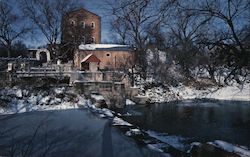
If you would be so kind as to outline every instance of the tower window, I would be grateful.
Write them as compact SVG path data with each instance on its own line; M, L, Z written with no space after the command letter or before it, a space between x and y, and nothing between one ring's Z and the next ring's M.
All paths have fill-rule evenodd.
M75 26L76 22L74 20L70 20L70 24L73 26Z
M86 43L85 40L85 36L82 36L81 44L85 44Z
M91 24L91 28L94 29L95 27L95 22L92 22Z
M83 20L80 24L81 28L83 28L84 30L85 26L85 22Z
M95 43L95 38L93 37L91 37L91 43Z

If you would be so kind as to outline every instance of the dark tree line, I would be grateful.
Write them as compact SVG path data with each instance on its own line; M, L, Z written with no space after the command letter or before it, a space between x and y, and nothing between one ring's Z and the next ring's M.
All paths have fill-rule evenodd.
M68 50L70 49L74 49L74 45L70 47L65 47L69 45L69 43L63 43L64 45L60 44L62 29L61 23L62 23L63 16L67 14L69 12L81 6L80 2L76 0L59 0L61 1L53 0L21 0L21 8L24 14L34 26L37 31L42 33L43 35L46 39L48 43L48 48L52 53L52 57L55 59L66 57L67 59L68 54L66 53L70 53L73 52ZM79 32L75 32L75 35L79 34Z
M1 48L0 53L4 53L4 51L6 55L7 53L6 57L10 57L17 54L11 54L13 50L13 48L17 47L19 45L20 47L20 42L17 41L23 38L31 31L31 27L24 22L25 21L21 19L24 17L14 10L14 9L11 5L4 1L0 1L0 46Z
M25 44L21 41L15 41L11 46L11 57L29 57L28 49ZM8 55L8 51L6 47L2 45L0 45L0 57L9 57Z
M110 14L112 15L112 31L115 31L118 37L118 41L125 44L132 44L137 47L136 56L137 63L141 68L141 73L146 73L148 68L148 64L146 52L151 48L165 51L179 66L185 77L190 78L194 77L192 73L196 67L201 67L207 70L212 80L216 78L215 77L218 73L218 69L222 67L227 69L228 71L224 81L227 82L233 79L239 82L243 82L249 76L250 64L250 51L249 47L250 23L250 2L246 0L189 0L185 1L177 0L119 0L114 2L111 0L106 0L109 7ZM167 71L169 66L164 65L163 68L159 68L160 64L155 64L156 74L163 70Z
M160 74L171 66L169 62L160 64L158 60L159 55L156 50L160 50L166 52L166 56L174 61L180 68L185 77L190 78L194 77L193 71L197 68L207 69L211 79L215 79L219 68L226 68L228 71L224 81L227 82L233 79L242 82L248 77L250 67L249 63L250 27L250 4L248 0L188 0L184 1L180 0L106 0L109 14L111 18L111 26L112 32L115 32L116 42L132 45L136 47L136 66L139 70L142 76L146 77L148 71L154 71L155 75ZM61 57L69 58L69 54L76 48L79 43L80 38L77 25L74 31L76 33L73 44L66 43L60 44L61 34L61 24L63 16L68 12L82 6L79 1L65 0L56 1L52 0L25 0L17 1L17 9L11 5L8 1L2 0L0 3L0 45L2 53L7 53L9 57L16 53L13 49L15 44L19 41L24 40L29 36L40 34L44 36L55 59ZM150 49L155 55L155 61L148 61L147 53Z
M16 6L6 0L2 0L0 3L0 38L1 54L5 54L6 51L8 57L12 57L16 56L13 48L18 41L25 40L25 38L32 36L34 40L38 37L44 37L47 42L47 47L52 53L52 57L55 59L66 56L68 55L64 53L69 53L68 49L73 49L73 47L68 48L65 51L65 46L70 43L64 43L65 45L60 45L61 35L61 22L63 17L66 13L82 6L81 2L74 0L59 0L61 1L53 0L24 0L16 1ZM79 34L78 32L75 34ZM1 56L7 56L3 55Z

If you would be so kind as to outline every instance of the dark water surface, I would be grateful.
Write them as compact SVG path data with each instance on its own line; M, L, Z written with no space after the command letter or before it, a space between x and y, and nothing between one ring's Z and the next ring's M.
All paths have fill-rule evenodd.
M55 157L53 156L64 157L107 157L153 157L151 156L159 157L163 156L163 154L138 146L134 140L125 136L112 126L112 121L107 119L101 119L95 116L91 113L85 110L66 110L64 111L54 111L34 112L19 114L4 116L0 116L0 156L48 156Z
M150 130L149 133L158 136L170 144L175 145L182 142L184 143L199 142L205 142L217 140L221 140L226 141L230 143L242 145L250 147L250 102L230 101L202 100L187 100L185 101L160 104L156 104L145 107L146 106L128 106L124 112L131 116L125 116L124 119L146 130Z

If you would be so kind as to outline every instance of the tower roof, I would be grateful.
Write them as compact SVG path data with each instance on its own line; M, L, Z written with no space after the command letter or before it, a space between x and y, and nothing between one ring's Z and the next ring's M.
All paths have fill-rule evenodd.
M102 18L100 16L95 13L92 12L84 8L80 8L67 12L66 16L67 15L68 15L76 13L81 11L86 12L93 15L99 17L97 18Z

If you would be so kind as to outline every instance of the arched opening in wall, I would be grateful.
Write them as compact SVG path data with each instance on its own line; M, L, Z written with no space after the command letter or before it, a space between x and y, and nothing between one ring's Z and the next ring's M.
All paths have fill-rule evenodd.
M46 63L48 61L47 58L47 53L43 51L42 52L41 51L39 55L40 57L40 62L42 63Z
M40 63L46 63L51 61L51 57L50 52L46 49L38 49L36 53L36 58L39 62L40 60Z

